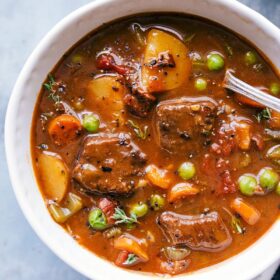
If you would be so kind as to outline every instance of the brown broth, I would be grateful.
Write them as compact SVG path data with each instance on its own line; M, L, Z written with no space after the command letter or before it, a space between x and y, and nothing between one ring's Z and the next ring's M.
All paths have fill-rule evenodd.
M201 165L204 154L209 153L209 146L204 146L198 151L194 151L189 154L179 154L173 155L161 149L156 142L152 113L145 119L138 118L125 111L124 116L126 120L130 119L140 124L149 126L149 137L145 140L138 139L129 126L111 128L105 125L111 114L110 110L99 110L87 91L87 84L92 80L94 76L101 73L96 67L96 55L101 51L109 49L124 60L139 64L143 56L144 49L137 42L131 30L131 24L136 23L140 24L147 33L150 28L157 28L175 32L182 38L195 34L191 41L187 44L190 53L196 52L205 58L209 52L214 51L223 54L225 61L225 69L235 69L236 76L254 86L264 88L268 88L271 83L280 81L273 68L255 48L233 33L213 23L196 18L177 14L157 14L136 16L111 23L88 35L67 52L52 71L55 80L64 82L67 86L67 93L61 96L63 101L73 108L74 104L79 98L83 100L84 108L76 113L80 118L86 112L92 112L98 115L101 121L100 132L125 132L131 135L133 140L148 157L147 165L152 163L163 169L169 166L174 175L173 184L182 181L176 173L176 169L184 161L192 160L197 170L196 178L207 186L205 191L191 198L186 198L177 204L168 204L159 212L151 211L144 217L139 219L141 223L128 232L139 238L147 238L147 231L152 232L156 242L148 242L148 254L150 258L148 262L135 265L131 269L157 273L161 273L159 255L161 248L170 245L165 238L155 221L161 211L174 211L181 214L198 214L203 212L205 208L217 211L231 230L230 217L222 208L229 208L231 201L237 197L242 197L260 211L261 217L257 224L251 226L243 222L246 229L244 234L232 233L233 241L231 245L221 252L210 252L192 251L189 257L191 262L186 272L192 271L218 263L244 250L262 236L274 222L279 214L280 197L273 192L262 196L255 195L251 197L242 196L239 191L235 193L218 195L212 192L221 179L214 174L210 176L203 171ZM186 97L206 96L222 102L235 109L233 118L237 120L244 119L251 121L254 131L264 137L264 128L269 126L266 121L258 123L255 117L259 111L254 108L239 104L232 94L228 94L221 86L225 71L211 72L204 68L194 68L189 79L180 87L165 93L158 94L158 102L180 97ZM87 196L76 190L71 180L68 190L77 194L83 199L84 209L70 218L63 226L67 230L71 229L71 233L79 243L101 257L114 263L119 251L114 249L112 240L108 240L99 232L92 231L87 224L88 210L97 203L98 196ZM43 143L48 145L48 150L59 154L64 160L70 170L72 169L84 136L63 147L57 147L52 141L46 130L42 130L41 114L47 112L54 111L53 101L48 98L46 90L42 88L34 111L31 144L34 167L43 196L47 199L38 170L36 159L41 151L37 147ZM280 169L265 157L266 151L278 142L271 140L265 142L265 151L258 150L253 144L247 152L251 158L251 164L243 168L239 168L240 155L245 152L236 150L230 155L225 157L231 164L233 181L237 181L240 175L247 173L257 174L261 168L267 166ZM166 191L154 186L137 189L132 198L119 198L120 203L126 210L135 202L148 200L151 194L157 193L166 196ZM258 53L258 63L263 66L259 72L244 64L244 54L251 49ZM193 82L196 76L206 77L209 82L207 90L201 93L196 90ZM73 64L71 60L75 54L81 55L83 59L81 65ZM221 122L216 122L215 129L219 126ZM231 48L232 56L228 52L228 47ZM220 120L226 117L219 115Z

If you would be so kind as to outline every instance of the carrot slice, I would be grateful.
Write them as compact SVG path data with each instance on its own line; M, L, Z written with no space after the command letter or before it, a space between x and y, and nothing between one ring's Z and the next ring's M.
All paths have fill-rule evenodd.
M128 234L124 234L116 239L114 242L114 247L119 250L126 251L127 251L136 255L143 261L145 262L149 260L149 258L146 252L140 245L138 241L132 236Z
M172 180L171 175L167 170L161 169L154 165L149 165L146 169L146 175L148 180L154 185L159 187L163 189L166 189L170 187L171 183Z
M250 225L253 225L257 223L260 218L261 215L259 211L254 207L240 198L237 198L232 201L231 205L230 205L233 210L242 217L244 221Z
M54 143L59 146L63 146L77 138L77 137L82 129L82 126L79 120L75 117L70 115L64 114L54 118L49 124L48 128L48 132Z
M189 183L179 183L172 187L168 195L168 200L170 203L186 197L196 195L198 192L199 194L199 189L193 186L193 184Z
M256 108L264 109L265 107L265 106L250 99L239 94L235 94L235 97L237 101L245 105L246 105Z

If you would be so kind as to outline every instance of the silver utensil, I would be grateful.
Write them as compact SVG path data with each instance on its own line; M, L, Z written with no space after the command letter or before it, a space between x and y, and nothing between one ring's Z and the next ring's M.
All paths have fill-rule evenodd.
M257 102L264 105L264 106L272 109L276 111L280 112L280 99L268 94L267 93L256 88L250 85L235 77L232 73L233 71L229 70L227 71L226 72L225 77L223 83L223 87L224 87L244 96Z

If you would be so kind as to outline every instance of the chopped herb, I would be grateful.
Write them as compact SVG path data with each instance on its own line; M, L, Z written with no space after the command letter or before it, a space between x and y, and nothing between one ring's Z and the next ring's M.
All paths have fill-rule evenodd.
M137 223L138 223L136 215L132 213L130 217L127 216L125 212L121 208L117 207L115 208L115 212L112 217L116 221L115 224L123 224L121 223L132 225L130 224Z
M225 45L225 49L229 57L233 56L233 50L231 46L226 43Z
M49 93L48 98L52 99L56 105L57 104L60 103L60 96L58 94L57 83L56 83L54 78L50 73L48 76L48 82L43 84L43 85L45 88Z
M127 258L123 264L125 265L129 265L134 264L137 260L138 262L139 257L134 254L130 253Z
M238 218L233 215L232 214L231 225L232 227L236 233L243 234L245 231L243 227L242 226L240 219Z
M184 42L186 43L190 43L188 42L192 41L192 39L197 35L194 33L192 33L188 35L184 38Z
M239 218L238 218L230 212L227 208L223 208L223 209L231 218L231 226L236 233L241 234L245 233L245 227L243 227L241 222Z
M271 113L269 108L266 108L264 109L256 115L255 116L255 117L259 123L263 120L267 120L271 119Z
M144 126L144 129L143 130L139 127L140 126L133 121L132 120L128 120L128 125L132 128L133 128L134 131L138 138L143 139L141 140L145 140L147 138L148 134L148 126Z

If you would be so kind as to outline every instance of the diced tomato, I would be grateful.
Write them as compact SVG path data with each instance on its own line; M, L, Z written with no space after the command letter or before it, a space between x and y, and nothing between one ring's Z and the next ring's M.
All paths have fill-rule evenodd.
M115 212L115 208L117 207L117 203L114 201L107 198L101 198L99 202L98 207L102 210L106 217L109 224L114 224L114 220L112 216L113 216Z
M234 181L232 180L231 175L229 170L226 170L220 175L221 177L220 185L219 183L217 190L216 188L216 193L219 194L235 193L236 191L236 185Z
M107 70L112 70L117 72L118 74L123 75L127 74L128 73L130 69L127 67L123 65L118 65L115 61L115 60L112 55L107 54L103 54L97 57L96 65L98 69Z
M215 158L209 154L205 154L203 158L201 167L202 167L203 172L207 175L212 175L215 170Z
M127 260L129 253L128 251L121 251L118 255L116 261L115 259L115 263L117 266L124 267L127 265L124 265L124 262Z

